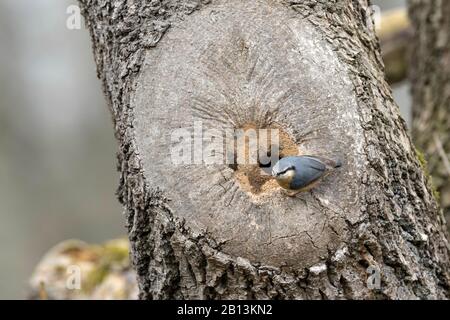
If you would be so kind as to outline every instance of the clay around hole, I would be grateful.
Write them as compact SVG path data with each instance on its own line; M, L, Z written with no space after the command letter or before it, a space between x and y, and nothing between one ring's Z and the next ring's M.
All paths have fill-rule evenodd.
M254 196L261 196L261 195L274 192L279 189L279 186L274 178L270 175L271 167L261 164L258 158L258 164L235 164L232 168L236 171L234 176L240 187L246 192ZM268 148L264 150L270 150L271 145L270 137L272 128L278 130L279 138L279 159L284 157L298 155L299 153L299 149L293 138L284 130L278 125L272 125L267 127L259 128L254 124L247 124L241 127L245 134L248 130L255 130L257 134L258 144L258 155L262 148ZM258 129L267 129L269 139L267 145L264 141L262 144L259 140ZM238 150L234 153L241 152L248 160L249 152L249 145L247 141L244 145L239 147L244 147L244 150ZM268 153L270 156L270 151Z

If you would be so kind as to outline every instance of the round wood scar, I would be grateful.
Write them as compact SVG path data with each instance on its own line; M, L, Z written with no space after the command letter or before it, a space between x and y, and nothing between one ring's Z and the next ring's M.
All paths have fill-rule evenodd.
M173 24L156 47L148 50L132 102L134 117L135 139L149 188L159 188L169 200L168 205L175 219L183 219L194 234L205 232L219 243L224 253L265 265L301 268L319 263L329 250L336 249L346 236L346 221L355 222L359 216L358 195L361 173L362 133L357 115L356 97L347 71L331 47L316 29L291 9L275 2L274 1L217 1ZM201 122L204 129L238 129L250 124L263 128L278 127L288 134L296 144L300 153L341 159L344 166L329 176L311 192L302 194L294 198L288 197L277 187L268 188L265 192L255 193L243 187L242 181L234 169L226 164L207 165L203 164L175 165L171 159L173 131L182 128L192 129L195 122Z

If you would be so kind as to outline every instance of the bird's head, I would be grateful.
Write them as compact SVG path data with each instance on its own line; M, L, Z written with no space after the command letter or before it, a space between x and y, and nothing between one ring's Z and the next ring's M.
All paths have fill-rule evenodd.
M296 174L296 169L292 162L291 162L289 158L283 158L273 167L272 171L272 175L283 188L288 189L290 188L290 185Z

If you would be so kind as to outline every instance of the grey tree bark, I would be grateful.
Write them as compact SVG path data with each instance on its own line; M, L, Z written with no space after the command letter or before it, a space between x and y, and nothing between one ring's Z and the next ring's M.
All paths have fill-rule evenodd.
M249 299L425 299L449 297L449 250L443 219L384 76L384 69L367 1L273 0L162 0L126 1L80 0L82 10L91 33L95 58L112 114L119 146L118 158L121 177L117 197L124 204L133 264L137 271L141 299L217 299L226 298ZM281 130L281 154L312 154L341 158L344 166L311 192L292 198L286 197L271 181L264 178L255 167L216 165L173 165L170 156L173 130L190 127L201 120L204 127L225 130L251 127Z
M449 115L450 105L450 3L446 1L431 2L427 1L410 1L410 15L415 31L412 48L412 61L410 74L413 96L413 138L418 148L425 153L429 171L433 179L433 184L437 191L441 206L445 213L447 220L450 219L450 119Z

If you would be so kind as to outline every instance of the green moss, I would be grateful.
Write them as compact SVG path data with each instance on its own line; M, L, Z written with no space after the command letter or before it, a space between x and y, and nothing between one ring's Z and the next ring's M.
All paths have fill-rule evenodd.
M92 247L89 249L94 250L99 259L95 264L95 268L91 271L88 274L83 282L83 291L88 294L104 281L108 274L113 270L115 270L129 267L129 247L127 239L119 239L117 240L110 241L101 246Z
M415 149L416 155L423 170L428 174L427 162L425 154L418 149L417 148Z
M437 202L440 202L441 198L441 194L440 193L434 185L432 185L432 189L433 195Z
M428 162L427 162L425 154L421 151L419 149L415 148L416 155L427 180L428 187L430 188L434 198L435 198L438 203L440 200L440 194L436 187L433 183L433 179L429 171L428 166Z
M103 282L103 281L109 272L110 271L108 266L106 265L99 265L99 266L92 270L87 276L84 282L83 283L83 291L86 293L91 293L94 288Z
M122 263L129 264L129 248L127 240L117 240L111 241L105 244L103 248L103 252L102 257L108 264L115 263Z

